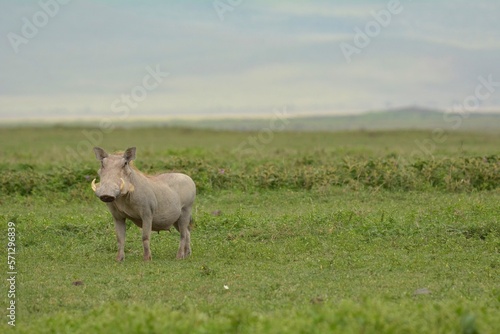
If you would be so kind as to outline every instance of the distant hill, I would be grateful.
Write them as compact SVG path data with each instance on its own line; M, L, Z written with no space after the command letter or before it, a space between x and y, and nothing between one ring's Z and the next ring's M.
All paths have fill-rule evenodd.
M273 122L271 118L263 119L240 119L236 118L218 119L184 120L173 120L166 123L170 125L214 129L239 130L259 130L276 124L281 127L281 124L285 124L284 129L290 131L330 131L353 130L385 130L406 129L429 130L440 128L450 130L478 130L493 131L500 130L500 113L472 113L464 115L419 108L406 108L386 111L371 112L356 115L336 116L329 115L323 116L308 116L290 117L286 123Z

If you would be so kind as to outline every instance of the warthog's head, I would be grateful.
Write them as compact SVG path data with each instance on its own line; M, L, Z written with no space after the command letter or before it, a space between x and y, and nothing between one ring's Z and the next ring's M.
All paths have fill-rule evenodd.
M130 162L135 159L136 147L129 148L122 154L118 154L110 155L101 148L95 146L94 150L96 157L101 163L101 167L98 171L100 181L97 185L94 178L92 182L92 188L96 195L104 202L113 202L116 198L133 190L133 186L130 181L130 177L132 170Z

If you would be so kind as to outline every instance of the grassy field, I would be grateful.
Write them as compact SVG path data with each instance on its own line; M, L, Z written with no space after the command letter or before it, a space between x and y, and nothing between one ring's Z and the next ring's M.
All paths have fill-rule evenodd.
M380 132L298 133L230 132L166 128L116 129L108 134L86 128L0 128L0 229L6 244L9 221L16 223L16 331L23 333L455 333L500 333L500 154L500 134L492 132L478 133L448 133L440 136L431 132ZM112 219L104 204L95 197L89 185L99 167L91 148L97 144L110 151L137 145L137 168L149 173L172 170L187 172L199 186L192 233L192 256L186 260L175 260L179 237L177 232L154 234L151 242L153 262L143 263L140 229L129 224L124 263L114 262L117 249ZM2 278L2 333L7 329L8 282ZM6 247L2 247L4 277L8 278Z

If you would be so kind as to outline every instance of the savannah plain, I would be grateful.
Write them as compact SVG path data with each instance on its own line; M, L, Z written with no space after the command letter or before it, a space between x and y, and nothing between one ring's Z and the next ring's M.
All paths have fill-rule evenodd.
M136 168L149 174L175 170L192 176L198 191L191 234L193 254L186 260L175 260L180 235L177 231L153 233L151 242L153 261L143 262L140 229L128 222L124 263L115 262L117 248L112 218L105 205L93 194L90 184L100 166L84 133L91 128L63 126L55 127L13 127L0 129L0 232L6 244L8 221L16 224L16 331L20 333L457 333L500 333L500 132L447 132L443 138L430 131L275 132L265 138L260 131L239 132L163 127L117 129L99 139L98 145L111 152L137 146ZM2 246L2 332L7 333L7 248Z

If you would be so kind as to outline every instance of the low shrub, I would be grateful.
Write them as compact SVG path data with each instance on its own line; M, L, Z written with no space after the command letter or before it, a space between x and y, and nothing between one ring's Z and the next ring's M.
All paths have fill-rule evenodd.
M211 161L205 159L172 156L165 160L141 163L140 169L151 174L167 171L183 172L191 176L197 184L199 193L228 189L248 190L271 189L314 189L328 187L377 188L402 191L433 189L450 192L465 192L497 189L500 184L500 157L495 156L468 158L446 158L402 162L393 156L378 158L353 158L345 157L341 160L324 161L321 157L299 157L285 161L271 161L260 164L239 162L233 163L215 160ZM97 177L96 167L82 166L38 168L34 166L27 167L23 165L1 165L0 170L0 192L4 194L16 194L24 196L40 193L53 192L72 192L85 190L93 178Z

